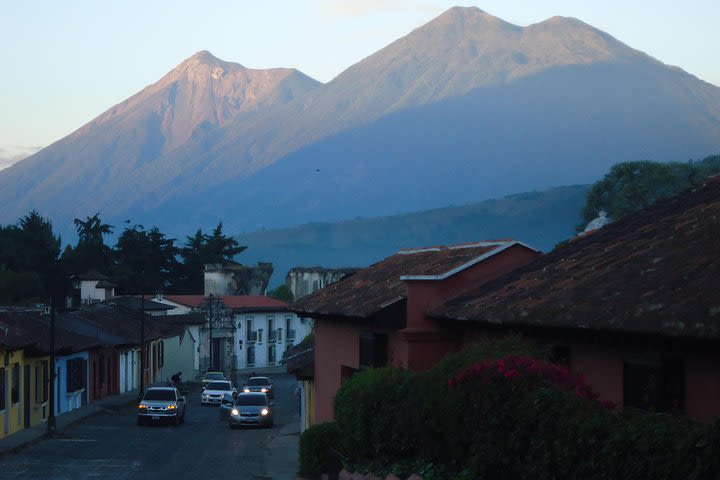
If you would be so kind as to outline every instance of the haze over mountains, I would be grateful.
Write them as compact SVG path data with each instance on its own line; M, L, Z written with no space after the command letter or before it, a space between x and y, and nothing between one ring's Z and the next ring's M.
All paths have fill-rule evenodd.
M477 201L523 191L596 181L615 162L642 159L665 161L702 157L720 151L720 89L674 67L667 66L577 19L557 17L526 27L515 26L475 8L454 8L353 66L325 85L293 69L255 70L217 59L205 51L195 54L158 81L61 140L0 173L0 224L13 223L33 207L52 220L57 229L72 225L72 219L100 212L103 221L116 224L125 219L158 227L172 235L188 234L197 227L209 228L222 219L228 232L409 212Z

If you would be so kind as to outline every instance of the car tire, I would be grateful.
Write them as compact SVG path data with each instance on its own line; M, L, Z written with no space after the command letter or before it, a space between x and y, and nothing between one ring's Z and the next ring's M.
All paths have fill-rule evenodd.
M185 413L183 413L183 414L180 418L179 423L184 424L185 422Z

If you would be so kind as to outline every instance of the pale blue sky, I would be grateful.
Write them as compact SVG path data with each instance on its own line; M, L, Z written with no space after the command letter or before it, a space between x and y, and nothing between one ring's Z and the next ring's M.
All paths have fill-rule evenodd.
M717 23L720 18L720 0L687 0L683 2L663 0L491 0L472 2L433 0L318 0L236 1L134 0L112 1L93 0L0 0L0 170L20 155L59 140L104 111L162 77L168 71L198 50L207 50L223 60L240 63L250 68L293 67L325 83L346 68L456 5L474 5L509 22L524 26L557 15L577 17L667 64L676 65L706 81L720 86L720 40L717 35Z

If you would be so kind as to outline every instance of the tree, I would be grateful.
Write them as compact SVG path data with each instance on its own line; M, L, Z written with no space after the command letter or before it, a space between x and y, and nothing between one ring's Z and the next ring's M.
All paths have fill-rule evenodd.
M612 219L617 219L651 205L659 200L676 194L720 171L720 156L710 156L699 162L678 163L680 162L662 163L647 161L625 162L614 165L605 177L594 184L588 193L586 204L582 211L583 224L577 227L581 230L588 222L597 217L600 210L604 210Z
M213 230L211 235L204 234L199 228L193 236L188 236L184 247L180 249L180 255L183 260L181 279L179 287L182 293L192 294L203 291L204 265L209 264L227 264L233 261L234 256L244 251L248 247L239 245L235 239L225 236L222 232L222 221Z
M270 297L289 303L293 301L294 297L292 292L288 286L284 284L282 284L268 294Z
M98 212L91 217L87 217L85 221L75 218L74 223L79 238L75 249L66 249L63 253L62 260L68 271L72 273L83 273L94 271L109 275L112 267L112 251L104 242L104 236L112 234L113 226L101 222Z
M45 301L49 298L55 277L56 264L60 253L61 239L54 235L51 222L41 216L36 210L32 210L29 214L19 220L17 225L5 227L0 227L0 286L0 299L7 303L17 303Z
M125 294L152 293L157 289L172 290L174 284L177 280L179 265L177 260L178 248L174 245L175 239L169 239L156 227L152 227L149 231L145 231L143 226L135 225L125 229L118 239L114 252L115 265L113 269L114 277L118 283L118 291Z

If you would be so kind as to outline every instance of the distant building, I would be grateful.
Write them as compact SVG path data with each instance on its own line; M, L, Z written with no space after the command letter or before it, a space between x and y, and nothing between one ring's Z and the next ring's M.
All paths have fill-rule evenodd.
M97 272L87 272L89 273L74 275L70 277L73 290L71 303L75 306L82 304L91 304L103 301L115 296L115 288L117 285L111 282L109 277Z
M257 266L247 266L233 262L229 264L206 264L204 274L204 295L211 295L219 296L230 295L266 295L269 280L273 272L272 263L259 262Z
M315 292L329 285L339 281L355 273L361 269L357 268L340 268L334 269L319 267L295 267L289 271L286 277L285 283L292 293L295 300Z

